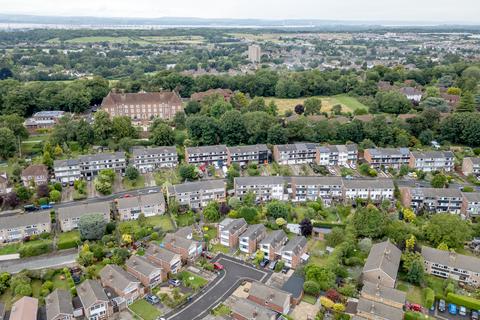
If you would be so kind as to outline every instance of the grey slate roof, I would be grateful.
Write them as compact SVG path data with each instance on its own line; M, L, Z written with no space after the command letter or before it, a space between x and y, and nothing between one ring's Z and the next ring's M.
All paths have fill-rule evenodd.
M275 247L283 242L287 237L286 233L282 230L276 230L267 234L267 235L261 242L261 244L270 244L270 245Z
M65 160L54 160L54 168L61 167L78 166L79 166L80 163L78 159L69 159Z
M84 282L77 286L77 293L79 297L84 308L89 308L98 301L108 302L109 300L104 290L99 281L93 280L85 280Z
M236 146L228 147L229 152L232 154L239 154L250 153L263 152L267 152L269 151L268 147L264 144L256 144L258 145L254 145Z
M146 254L149 255L153 256L158 259L169 263L176 258L180 258L181 257L177 254L160 246L155 244L151 244L146 250Z
M132 150L132 154L134 158L136 157L148 155L169 154L177 154L176 147L172 146L160 146L162 147L144 148L135 148Z
M448 266L452 268L457 268L472 271L476 273L480 273L480 259L475 257L454 253L433 248L424 246L422 246L421 253L425 260L430 262Z
M401 251L388 240L383 242L379 243L373 245L371 249L366 262L363 269L363 272L368 272L374 270L381 270L394 280L397 278L397 274L400 262L401 255Z
M142 256L132 255L126 262L126 266L130 267L131 268L148 277L149 276L154 272L159 271L157 270L162 268L158 267L149 261L149 260Z
M47 320L51 320L60 315L73 315L73 311L72 298L70 292L60 289L56 289L46 297L45 301L46 307L46 312Z
M66 207L62 207L58 209L58 218L62 220L65 219L70 219L80 217L86 215L95 213L99 213L103 214L110 213L111 205L107 200L103 202L91 202L83 204Z
M187 147L186 151L189 155L200 154L206 154L215 153L213 154L222 153L227 153L227 146L225 145L213 145L211 146Z
M476 165L480 165L480 158L478 157L467 157L469 158L464 158L464 160L469 159L472 163L472 164Z
M39 224L50 224L51 220L49 211L42 211L40 212L32 213L28 213L10 216L0 217L0 229L6 229L22 227L30 225Z
M292 251L296 256L297 255L306 247L307 243L307 239L303 236L296 236L287 242L287 244L283 247L282 252Z
M108 279L115 288L122 291L126 289L132 282L136 283L140 283L138 279L133 276L117 265L110 264L105 266L100 272L100 278L106 280Z
M378 319L398 320L402 320L404 314L403 310L381 303L368 300L364 298L360 298L357 306L357 310L368 314L372 314L377 317L381 317Z
M480 192L463 192L462 194L468 202L475 202L480 203Z
M192 245L196 243L196 241L187 239L176 235L172 233L167 233L163 241L165 243L172 243L173 246L178 247L185 249L189 249Z
M244 218L241 218L237 219L232 219L223 229L223 231L228 231L232 234L236 232L241 228L247 224Z
M291 177L292 184L293 183L294 183L298 185L313 185L334 186L341 186L343 185L343 181L341 177L331 176L332 177L324 176L325 177L319 176L294 176L296 177Z
M393 301L397 303L405 304L406 298L406 294L405 292L377 284L367 281L362 282L364 285L362 289L362 293L365 293L371 296L377 296L385 300Z
M431 159L429 158L438 159L449 158L453 158L455 157L453 152L449 151L420 151L422 152L416 151L412 151L411 154L417 159L427 159L425 158Z
M174 185L169 188L170 192L179 193L199 192L201 190L206 191L214 189L225 189L225 180L204 180L206 181L189 182L181 184Z
M267 320L276 320L276 312L270 310L251 301L247 299L241 298L236 299L232 299L228 304L233 312L239 315L244 319Z
M431 198L438 197L449 197L459 198L463 197L461 191L455 188L412 188L411 191L412 196L427 197Z
M359 150L356 144L347 144L345 145L328 145L318 146L317 148L320 152L325 153L330 153L347 152L351 152Z
M4 316L5 314L5 304L1 303L0 304L0 318Z
M257 224L253 225L249 225L245 232L242 234L241 235L242 238L247 238L253 240L258 238L261 234L266 232L266 229L264 225L262 224Z
M304 278L294 273L290 277L283 285L281 289L286 292L290 293L294 299L296 299L300 298L303 292Z
M279 152L284 152L303 151L314 151L318 145L319 144L311 143L297 143L293 144L277 145L276 146Z
M79 157L79 161L83 163L85 162L98 161L102 161L120 159L125 159L125 153L123 152L117 152L113 153L100 153L88 155L84 155Z
M372 149L367 149L371 155L374 156L400 156L405 157L403 156L408 156L410 152L408 148L370 148Z
M257 297L261 299L269 302L269 304L273 304L279 306L284 306L286 301L290 304L291 294L276 288L268 286L260 282L256 282L252 282L251 287L249 291L249 296Z
M234 180L234 184L238 186L242 186L269 185L280 185L285 183L289 179L288 177L278 176L254 176L250 177L236 177Z
M347 179L343 179L343 184L346 189L394 189L393 179L384 178L386 179L350 179L352 180Z
M120 198L116 200L118 210L119 209L124 209L140 207L147 206L153 206L166 203L164 198L163 193L159 192L157 193L152 193L136 196L137 197Z

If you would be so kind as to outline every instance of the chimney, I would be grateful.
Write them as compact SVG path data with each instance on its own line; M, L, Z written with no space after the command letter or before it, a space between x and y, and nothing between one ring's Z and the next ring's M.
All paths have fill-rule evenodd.
M387 260L390 260L390 253L391 253L390 249L386 248L384 252L384 255Z
M381 284L377 283L376 288L376 296L379 297L381 293L380 290L380 285Z
M455 262L457 256L455 251L453 250L452 249L449 253L449 259L452 263Z

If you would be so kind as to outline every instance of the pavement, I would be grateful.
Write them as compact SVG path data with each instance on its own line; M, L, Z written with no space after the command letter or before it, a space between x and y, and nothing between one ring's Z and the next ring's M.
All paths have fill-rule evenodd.
M219 273L221 274L205 288L195 296L192 297L192 301L183 306L183 308L175 310L163 317L169 320L196 320L201 319L211 312L210 310L222 302L235 291L238 286L245 280L266 282L271 275L270 271L258 269L240 260L221 254L220 254L212 261L221 263L225 269Z
M78 255L76 249L72 249L68 250L65 250L45 255L34 257L8 261L0 262L0 270L11 273L16 273L20 272L25 269L29 270L33 270L49 268L58 268L71 265L76 264L76 259Z

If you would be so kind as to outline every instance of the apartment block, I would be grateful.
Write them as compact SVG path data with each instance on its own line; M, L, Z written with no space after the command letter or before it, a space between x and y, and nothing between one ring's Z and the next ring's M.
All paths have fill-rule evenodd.
M64 232L70 231L78 228L78 223L81 217L85 215L95 214L99 214L103 215L105 221L109 222L111 218L111 206L110 202L105 201L103 202L91 202L83 204L70 206L71 207L62 207L58 208L58 221L60 225L60 229Z
M292 268L296 268L301 262L307 259L305 255L307 247L307 239L302 236L297 236L289 240L286 244L281 250L281 260L285 262L285 266Z
M285 244L288 240L286 233L282 230L276 230L267 234L265 238L260 242L260 250L265 253L265 257L273 261L276 257L281 255L281 249Z
M375 148L371 149L366 149L364 152L364 158L370 165L372 167L376 169L388 168L399 169L403 165L408 165L410 160L410 152L408 148Z
M235 196L241 199L250 192L253 192L256 196L256 202L265 202L273 200L287 200L288 195L286 195L285 186L289 178L277 176L258 176L256 177L238 177L234 179L234 184Z
M248 226L244 218L236 219L227 218L218 224L218 233L220 240L220 244L231 248L232 249L237 248L239 241L240 235L246 230Z
M221 167L222 166L227 164L228 155L228 151L226 145L216 145L212 146L189 147L185 148L185 158L188 164L213 164Z
M131 161L133 166L143 173L150 172L163 168L175 168L178 164L178 156L177 152L176 147L172 146L173 147L163 146L165 147L141 148L137 148L137 147L132 150L132 156Z
M357 199L370 200L376 202L381 202L384 200L390 200L390 201L394 199L394 185L392 179L357 179L353 180L349 179L343 179L344 197L344 201L354 201Z
M81 303L83 310L83 314L86 319L90 319L101 320L107 319L113 315L113 308L109 302L109 299L105 293L104 289L98 281L94 280L88 280L88 279L77 286L77 293Z
M462 170L463 174L467 176L472 174L477 177L479 177L480 175L480 158L475 158L467 157L463 159L462 166Z
M133 276L139 280L144 287L150 290L154 288L167 279L167 273L160 267L156 265L143 256L133 255L125 262L126 271L133 275Z
M445 279L450 278L468 285L479 287L480 285L480 259L470 256L459 254L449 251L445 251L424 246L423 245L421 253L424 260L425 272Z
M168 273L176 274L179 270L182 265L182 262L180 254L175 253L160 246L156 244L152 244L146 249L145 257L156 265L160 267Z
M134 220L138 219L139 215L142 214L146 217L151 217L157 215L163 215L165 212L166 206L164 197L162 192L158 192L156 193L151 193L134 197L120 198L116 200L116 207L119 220L123 221L130 220Z
M87 178L96 176L101 170L108 169L112 169L118 173L124 173L127 165L126 157L124 152L117 152L113 153L101 153L81 156L79 157L80 167L83 176Z
M51 233L51 223L50 212L46 211L42 211L34 214L23 214L1 217L0 230L0 242L20 241L27 237L44 233Z
M63 111L41 111L36 113L32 117L25 120L24 125L29 132L32 133L39 132L39 129L52 129L66 113Z
M480 193L478 192L466 192L462 193L462 202L461 213L465 216L471 218L478 218L480 215Z
M55 160L53 168L54 170L55 179L59 182L65 185L70 184L77 180L78 180L82 177L82 173L80 169L80 164L79 160L75 159L71 159L67 160Z
M102 286L112 288L113 290L119 297L124 299L128 305L132 304L134 301L142 296L144 292L143 287L138 279L117 265L109 264L104 267L99 273Z
M342 166L347 167L352 165L356 165L358 158L358 148L356 144L348 144L346 145L340 145L318 146L316 149L316 156L315 161L318 165L329 166Z
M249 225L245 231L245 232L240 235L239 244L239 250L245 253L250 254L255 253L260 243L265 237L266 235L266 227L262 224L257 224L253 225Z
M216 201L223 202L226 198L226 186L224 180L208 180L204 181L190 182L167 187L167 196L169 200L172 198L176 199L180 205L189 207L193 209L199 209L204 207L211 201Z
M289 188L290 198L292 201L296 202L315 201L321 198L324 204L329 205L333 202L342 200L343 196L343 181L341 177L294 176L290 178Z
M416 212L423 210L433 213L444 213L444 212L460 214L462 207L462 194L460 190L452 188L401 188L402 202L404 206L413 208L412 209Z
M273 157L275 161L279 164L285 165L300 164L312 163L316 160L317 147L318 145L314 143L294 143L296 144L276 145L273 148Z
M270 151L265 144L258 144L256 145L252 145L229 147L227 148L228 156L228 164L237 163L240 165L245 165L249 163L262 164L268 163L270 158Z
M413 169L420 170L427 172L438 171L442 171L449 172L454 170L454 163L455 157L453 152L449 151L430 151L428 152L411 152L410 154L409 167Z

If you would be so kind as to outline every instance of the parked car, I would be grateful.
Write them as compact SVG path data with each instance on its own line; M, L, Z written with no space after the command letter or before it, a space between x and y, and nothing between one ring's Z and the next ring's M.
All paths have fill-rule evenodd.
M286 272L287 274L290 269L289 267L285 266L282 268L282 273L286 274Z
M269 259L264 259L260 262L259 266L260 264L260 267L265 268L268 264L270 261Z
M156 296L152 294L148 294L145 296L145 300L151 304L156 304L160 302L159 298Z
M473 320L477 320L479 319L479 315L478 311L472 311L471 314L471 319Z
M53 207L53 206L49 204L44 204L39 207L43 210L54 208Z
M457 306L454 304L450 303L448 306L448 312L453 315L456 315L457 313Z
M168 280L168 283L173 286L177 287L181 285L181 281L177 279L172 279Z
M441 299L440 301L439 299L438 310L441 312L445 312L446 310L446 305L445 300Z
M207 251L202 251L201 256L207 259L212 259L214 257L212 253Z
M418 304L407 304L407 308L412 311L419 312L421 312L422 311L422 307Z
M274 270L276 266L278 261L272 261L269 266L269 269L273 271Z
M459 315L464 316L466 316L467 312L467 311L466 307L462 306L460 306L459 311Z
M151 193L156 193L159 191L152 189L148 190L149 195Z
M217 262L216 261L213 265L215 270L223 270L224 268L225 267L221 264Z

